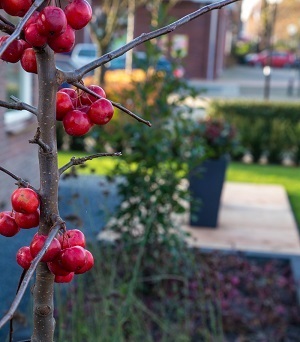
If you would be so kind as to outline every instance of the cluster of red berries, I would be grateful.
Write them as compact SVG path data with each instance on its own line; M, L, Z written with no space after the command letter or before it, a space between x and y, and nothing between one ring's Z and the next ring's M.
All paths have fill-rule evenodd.
M73 279L74 274L81 274L86 272L92 268L94 264L94 258L90 251L85 249L86 243L84 234L80 230L75 229L66 231L53 240L41 260L42 262L46 262L50 271L55 275L55 281L60 283L69 282ZM39 197L35 191L29 188L19 188L13 192L11 197L12 211L0 212L0 234L7 237L11 237L17 234L21 228L27 229L37 227L39 223L39 211L38 209L40 204ZM33 238L29 246L21 247L18 251L16 257L17 262L22 268L27 269L30 267L32 261L43 247L47 238L47 236L36 233Z
M78 92L70 88L64 88L58 91L56 101L56 119L63 122L63 125L66 133L72 136L82 136L89 132L93 125L104 125L108 123L113 116L114 110L111 102L106 99L105 91L99 85L91 85L86 87L101 97L100 99L95 96L82 91Z
M0 234L7 237L11 237L15 235L19 232L21 228L26 229L37 227L39 224L39 198L35 191L29 188L19 188L14 191L11 197L12 211L5 211L0 213Z
M55 276L54 281L58 283L67 283L73 280L75 274L82 274L90 270L94 264L94 259L92 253L85 248L86 244L84 233L77 229L69 230L58 236L58 238L54 238L41 260L42 262L46 262L49 269ZM29 246L24 246L19 249L16 256L17 263L25 269L29 268L32 261L38 254L42 248L47 238L47 236L36 233L33 238Z
M48 44L53 51L57 53L67 52L71 51L75 43L75 30L79 30L86 26L90 21L92 17L92 10L90 4L85 0L71 0L64 10L56 6L46 6L39 12L34 12L25 25L23 31L24 39L14 40L2 55L1 59L8 62L17 63L20 59L23 69L28 72L37 73L37 66L35 52L32 48L42 48ZM4 11L13 16L23 17L33 3L33 0L0 0L0 6ZM7 40L9 36L1 36L0 47Z

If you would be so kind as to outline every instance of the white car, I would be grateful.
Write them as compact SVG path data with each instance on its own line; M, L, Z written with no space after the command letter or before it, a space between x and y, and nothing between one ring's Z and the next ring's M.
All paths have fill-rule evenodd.
M77 68L79 68L97 59L98 55L97 47L95 44L89 43L78 43L80 44L76 44L71 54L71 61L73 65Z

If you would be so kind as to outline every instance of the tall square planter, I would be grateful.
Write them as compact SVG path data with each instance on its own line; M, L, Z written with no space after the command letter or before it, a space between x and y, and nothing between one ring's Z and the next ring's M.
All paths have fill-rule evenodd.
M189 187L191 199L190 206L190 226L216 228L218 223L218 216L220 204L220 200L228 162L228 157L225 155L218 159L208 159L198 166L194 167L190 172L189 177Z

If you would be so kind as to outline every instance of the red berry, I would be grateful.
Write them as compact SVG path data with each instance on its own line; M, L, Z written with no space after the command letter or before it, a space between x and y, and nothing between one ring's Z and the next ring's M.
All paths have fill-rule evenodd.
M66 16L64 12L61 8L54 6L46 6L40 13L40 14L37 20L37 27L39 31L41 34L49 37L52 36L58 36L65 32L67 27L67 21Z
M89 3L85 0L74 0L67 5L64 11L66 15L68 23L73 29L78 30L79 30L86 26L90 21L92 17L92 9Z
M62 276L56 275L54 281L57 283L68 283L72 281L74 277L74 273L72 272L65 276Z
M58 240L60 241L62 248L63 249L65 249L74 246L80 246L84 248L86 244L85 237L85 235L80 230L76 229L66 231L64 234L58 236Z
M62 268L60 260L54 260L56 261L48 262L47 265L49 269L54 275L61 276L67 276L70 272Z
M35 47L42 47L46 45L47 41L47 37L39 32L38 28L37 27L37 23L33 23L29 25L28 25L24 31L25 40L31 45Z
M30 249L28 246L24 246L19 249L16 255L16 260L19 265L23 268L27 270L30 266L33 259L31 254Z
M80 95L80 98L82 105L90 105L98 99L96 96L92 95L89 94L83 91L82 91ZM87 88L100 96L104 98L106 98L106 94L104 90L100 86L96 85L91 85L87 87Z
M17 212L23 213L27 214L36 212L39 206L40 202L39 203L39 198L36 192L29 188L17 188L13 193L11 197L11 201L13 209Z
M28 72L37 74L37 63L35 51L34 52L33 48L29 48L24 51L22 56L21 59L21 65L24 70Z
M14 216L11 211L5 211L0 213L0 235L2 235L6 237L11 237L17 234L20 230L20 228L15 221Z
M28 26L36 22L39 16L39 12L37 11L35 11L30 17L25 24L23 29L25 30Z
M57 53L61 53L70 52L74 46L75 42L75 32L68 24L66 29L63 33L56 37L57 36L49 37L48 40L48 44L53 51Z
M77 93L74 89L70 88L63 88L58 91L59 92L63 92L69 95L72 101L72 102L74 106L76 102L78 97L77 94Z
M31 0L3 0L1 1L4 11L13 16L16 16L23 17L30 7L32 5L33 1Z
M56 101L56 118L58 121L62 121L65 115L70 111L74 109L74 107L72 101L70 97L67 93L63 92L57 92Z
M56 238L54 238L46 252L42 258L41 261L45 262L49 262L54 260L59 254L61 251L61 246L59 242ZM30 249L32 257L35 258L40 251L44 245L47 238L47 236L36 233L34 236L30 245Z
M86 113L83 112L78 110L73 110L69 112L68 112L63 119L63 125L66 132L68 134L72 136L80 136L85 135L89 131L92 126L92 124L89 118Z
M91 252L87 250L85 250L86 261L84 266L74 273L77 274L81 274L85 273L91 269L94 265L94 260L93 256Z
M72 246L74 247L67 248L63 250L62 250L60 258L62 267L67 270L71 272L73 272L77 271L84 266L86 261L85 250L83 247L79 246Z
M16 40L12 41L3 53L1 57L1 59L7 62L13 63L17 63L20 59L22 55L24 50L24 46L22 42L19 40ZM0 46L2 46L9 37L10 36L2 36L0 42Z
M28 229L36 227L39 225L39 212L38 210L33 213L27 214L20 213L18 212L15 213L15 220L18 226L24 229Z
M110 101L104 98L96 101L91 105L89 110L88 110L87 114L93 124L104 125L108 123L111 119L113 116L114 110L112 105Z

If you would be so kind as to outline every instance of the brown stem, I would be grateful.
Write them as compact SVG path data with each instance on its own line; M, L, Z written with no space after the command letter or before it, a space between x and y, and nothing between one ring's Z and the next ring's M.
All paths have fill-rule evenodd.
M6 169L5 168L0 166L0 171L4 172L5 173L14 179L17 180L18 184L19 185L30 188L36 192L38 193L38 190L36 189L32 186L26 181L16 175L10 171Z
M84 66L77 70L64 73L65 77L65 81L71 84L76 81L80 81L84 75L102 65L122 55L128 51L141 44L152 39L169 33L181 26L209 12L213 10L220 9L225 6L241 0L221 0L223 1L216 2L203 7L198 10L191 13L168 25L156 30L152 31L148 33L144 33L139 36L123 46L122 47L105 54L101 57L94 61Z
M10 308L6 314L0 321L0 329L11 319L23 297L32 277L40 261L54 238L57 234L60 229L63 228L64 222L60 219L55 225L49 234L47 239L43 247L36 257L32 260L30 268L27 271L20 285L15 298L14 299ZM44 341L48 341L46 338Z
M70 168L71 167L77 165L81 165L85 163L86 161L91 160L97 158L109 156L121 156L122 154L121 152L118 152L114 153L99 153L91 155L84 157L77 158L73 157L71 158L70 162L69 162L59 169L59 173L60 175Z
M39 98L37 118L40 129L40 139L49 149L46 153L43 149L39 149L40 183L40 221L39 234L48 235L52 225L51 214L58 215L58 182L59 178L57 162L56 129L55 109L56 97L58 86L56 76L56 71L53 51L48 47L45 50L36 52L38 66L39 84ZM53 289L54 277L45 265L41 264L37 267L36 280L33 295L33 321L34 327L31 342L53 342L55 324L53 314L54 309L53 302Z
M37 130L35 135L33 139L29 140L29 143L35 144L39 145L42 150L46 153L50 153L51 152L51 148L41 140L40 135L41 137L41 132L40 127L37 127Z
M17 110L26 110L30 112L35 115L37 115L37 109L34 107L30 105L20 101L20 100L13 96L11 96L11 98L15 103L8 102L0 100L0 107Z
M138 121L147 125L150 127L152 126L150 122L146 120L143 119L120 104L113 101L109 100L112 104L114 107L118 108L125 113L129 115ZM83 85L79 82L73 82L72 84L78 88L100 99L102 98L100 95L94 92Z

